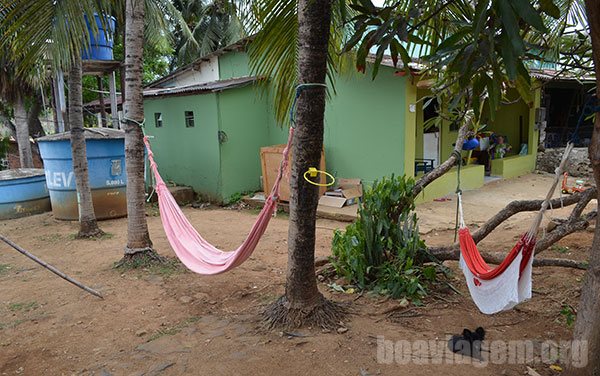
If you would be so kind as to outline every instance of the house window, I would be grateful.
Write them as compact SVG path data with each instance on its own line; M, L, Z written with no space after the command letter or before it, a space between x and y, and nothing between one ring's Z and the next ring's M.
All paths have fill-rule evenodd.
M154 113L155 127L161 127L163 126L162 113Z
M186 127L190 128L195 126L194 119L194 115L193 111L185 111L185 123Z

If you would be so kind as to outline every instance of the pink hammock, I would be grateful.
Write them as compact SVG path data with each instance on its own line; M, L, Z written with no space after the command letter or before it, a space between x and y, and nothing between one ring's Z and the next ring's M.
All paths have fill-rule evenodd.
M276 180L263 208L245 240L236 250L229 252L220 250L209 243L198 233L187 219L176 202L160 175L147 137L143 138L146 146L151 169L155 179L155 189L158 199L161 220L169 242L178 257L185 266L195 273L206 275L212 275L225 272L238 266L248 259L256 247L260 239L264 233L277 206L280 182L287 168L289 152L293 136L293 127L290 127L288 142L282 153L283 157Z

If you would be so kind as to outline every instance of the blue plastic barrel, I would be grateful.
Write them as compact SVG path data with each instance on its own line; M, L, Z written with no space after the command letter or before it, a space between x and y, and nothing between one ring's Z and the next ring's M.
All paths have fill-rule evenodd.
M17 218L33 214L43 213L51 210L50 201L43 169L14 169L10 170L0 171L0 220Z
M85 20L90 37L90 45L84 46L82 54L82 60L113 60L113 54L114 34L116 23L116 19L111 16L101 16L95 13L94 17L99 32L95 35L89 22L88 17L84 15ZM104 26L103 23L102 18L104 18ZM108 30L104 29L108 26Z
M124 131L105 128L93 128L85 131L88 166L88 170L94 208L97 219L106 219L122 217L127 215L126 194L126 181L124 139ZM58 134L47 136L37 139L44 165L47 186L49 191L53 213L57 219L70 220L79 220L75 178L72 165L72 155L70 141L70 131Z

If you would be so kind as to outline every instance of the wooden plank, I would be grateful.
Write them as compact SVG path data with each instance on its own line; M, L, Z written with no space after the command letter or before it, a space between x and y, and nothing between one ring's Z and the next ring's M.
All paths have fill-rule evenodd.
M110 94L111 114L111 118L112 128L117 129L122 129L122 127L119 120L118 109L117 97L116 90L116 81L115 72L112 72L109 76L109 90Z
M286 145L282 143L281 145L277 145L262 147L260 151L263 181L263 190L268 194L271 190L276 179L282 158L282 153ZM280 187L280 201L289 201L290 197L290 189L289 176L290 172L292 156L290 152L290 162L288 166L288 170L284 175ZM325 160L324 149L321 155L321 160L319 169L325 171L326 165ZM320 179L320 184L325 184L327 181L325 175L321 174ZM325 192L327 187L320 187L319 194L321 197Z
M113 60L82 60L82 70L84 75L89 75L102 76L108 74L117 70L121 67L121 62Z

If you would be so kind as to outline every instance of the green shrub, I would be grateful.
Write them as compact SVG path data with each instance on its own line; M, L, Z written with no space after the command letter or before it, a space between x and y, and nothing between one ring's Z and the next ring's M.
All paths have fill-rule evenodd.
M412 192L414 180L405 176L397 177L392 176L376 182L366 190L359 208L357 221L347 227L345 231L337 230L334 234L332 247L333 255L332 261L337 273L361 289L367 289L390 295L395 298L405 297L417 300L425 295L427 283L435 280L436 271L434 266L422 266L428 259L424 241L420 239Z
M228 197L224 202L225 207L226 206L230 206L235 205L241 202L245 196L254 192L250 191L243 191L241 192L237 192Z

